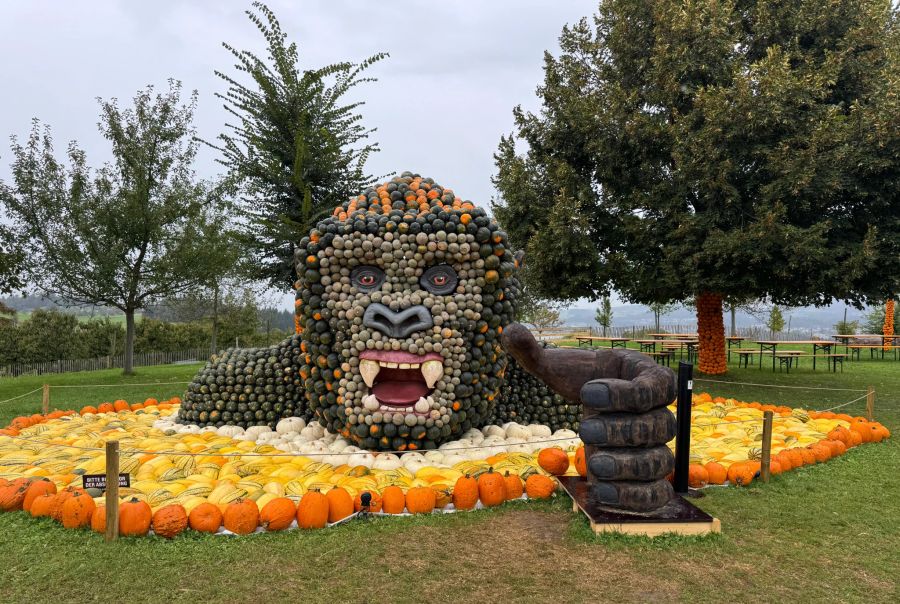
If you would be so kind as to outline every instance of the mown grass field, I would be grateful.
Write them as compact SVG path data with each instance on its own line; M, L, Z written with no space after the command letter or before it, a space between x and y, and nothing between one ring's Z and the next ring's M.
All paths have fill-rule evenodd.
M0 592L6 602L128 601L133 602L345 601L349 602L512 601L539 602L653 601L748 602L792 601L895 602L900 598L900 396L900 362L865 361L846 364L844 373L812 372L808 362L788 375L767 370L731 368L724 384L695 381L695 391L822 410L857 397L857 393L805 388L876 388L876 417L896 434L888 442L863 446L827 463L790 472L744 488L710 488L695 503L722 521L723 534L701 538L664 537L655 540L614 536L595 537L564 495L547 502L511 503L494 510L427 517L375 519L325 530L231 538L185 534L171 542L149 538L105 544L99 535L65 530L48 520L35 521L23 513L0 514ZM179 394L183 385L132 386L128 384L189 380L197 366L140 368L138 375L124 380L116 371L47 376L53 385L116 383L120 386L52 390L53 406L72 407L122 397L131 400ZM38 388L45 377L0 379L0 400ZM40 407L40 392L19 401L0 403L0 423ZM844 409L856 415L864 412L864 400ZM760 383L804 389L773 388L743 384Z

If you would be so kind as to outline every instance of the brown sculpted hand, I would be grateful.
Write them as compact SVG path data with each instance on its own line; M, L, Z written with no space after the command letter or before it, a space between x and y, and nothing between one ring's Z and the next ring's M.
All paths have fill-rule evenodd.
M674 457L665 444L675 436L675 417L666 407L674 400L676 393L674 372L637 351L618 349L594 350L543 348L521 324L511 324L504 330L501 340L504 348L529 372L565 398L583 402L583 412L579 433L585 445L591 494L600 504L640 512L648 512L665 505L673 495L672 487L665 478L674 468Z

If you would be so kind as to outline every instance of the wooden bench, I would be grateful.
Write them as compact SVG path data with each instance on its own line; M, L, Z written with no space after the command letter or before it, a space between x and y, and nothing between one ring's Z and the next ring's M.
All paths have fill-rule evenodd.
M729 351L738 355L739 369L742 365L746 368L749 368L749 362L753 362L753 356L759 352L757 349L752 349L746 348L740 349L740 348Z
M643 352L648 356L650 356L655 359L658 364L665 364L666 366L670 366L670 362L674 355L674 350L666 350L668 351L656 352Z
M848 355L845 353L830 353L828 354L817 355L820 357L824 357L829 363L829 367L832 368L833 372L837 373L837 364L840 363L841 367L841 372L843 372L843 362Z
M846 347L849 349L852 356L855 360L860 360L861 350L866 349L870 350L870 359L874 359L874 352L877 350L881 350L881 357L883 360L885 349L883 344L874 345L853 344ZM896 345L893 345L888 351L893 353L896 358Z
M773 356L779 361L779 371L785 370L789 373L791 367L793 366L794 360L797 360L801 357L811 357L814 355L797 350L788 350L775 352Z

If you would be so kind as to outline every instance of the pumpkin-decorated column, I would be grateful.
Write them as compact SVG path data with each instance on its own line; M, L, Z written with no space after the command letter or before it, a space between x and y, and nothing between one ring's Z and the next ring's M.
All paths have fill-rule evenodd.
M696 299L698 332L699 340L699 358L698 367L699 371L708 374L723 374L727 372L722 296L716 293L701 292Z
M894 322L895 302L893 298L887 300L885 308L885 316L883 326L883 336L892 336L894 333ZM893 339L884 339L884 350L890 351L893 347Z
M583 411L579 434L584 443L591 497L600 505L638 512L649 512L664 506L673 497L673 490L666 477L674 468L674 458L666 443L675 436L675 417L667 408L675 396L675 376L669 368L660 366L647 356L633 350L606 350L550 349L541 347L526 328L517 323L505 328L502 338L503 347L530 373L542 380L565 399L582 401Z

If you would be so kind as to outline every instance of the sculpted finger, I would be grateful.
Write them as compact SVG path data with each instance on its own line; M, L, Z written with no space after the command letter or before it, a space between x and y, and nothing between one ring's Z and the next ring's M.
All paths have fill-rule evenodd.
M589 497L601 505L612 506L638 512L647 512L658 508L664 505L675 495L670 483L665 478L653 481L648 482L628 481L608 481L596 482L590 486Z
M639 414L615 413L586 417L580 422L579 436L586 445L594 445L606 447L650 447L666 443L675 436L676 423L674 416L665 406L646 413Z
M626 358L622 365L632 365L631 371L623 371L624 374L632 373L635 377L628 379L609 378L592 380L584 384L580 393L580 398L586 409L590 409L600 413L619 412L642 413L660 407L666 406L674 400L676 392L675 374L669 369L658 365L652 361L648 364L633 363L631 359Z
M588 446L588 463L589 475L600 481L635 480L647 481L665 478L674 468L674 456L666 444L650 448L612 448L596 449Z

